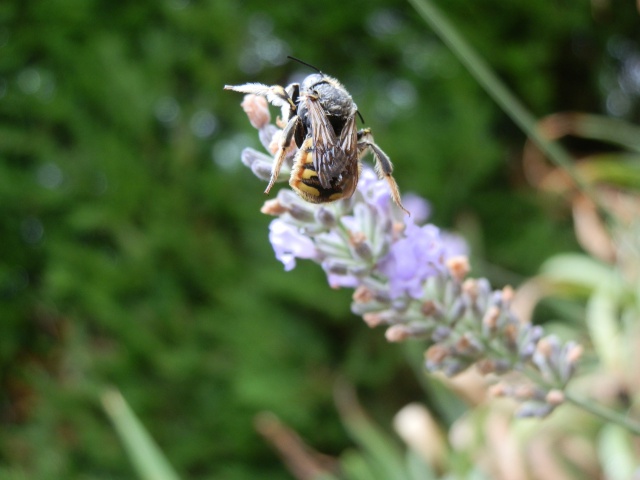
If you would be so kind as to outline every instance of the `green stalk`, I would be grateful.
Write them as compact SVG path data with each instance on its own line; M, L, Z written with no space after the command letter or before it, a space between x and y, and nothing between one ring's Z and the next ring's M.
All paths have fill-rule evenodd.
M570 392L565 388L551 384L543 379L539 372L532 367L528 367L521 370L523 374L535 384L546 389L556 389L561 390L566 401L600 418L605 421L618 425L636 435L640 436L640 422L620 413L613 409L595 402L582 396Z
M627 416L609 408L577 395L565 391L564 394L566 400L578 407L608 422L618 425L632 433L640 437L640 424L635 420L628 417Z
M108 389L103 393L101 398L103 406L123 444L140 478L144 480L179 480L178 476L166 459L159 448L120 393L114 389Z
M565 170L575 183L594 203L599 209L604 218L610 221L610 216L604 208L592 188L575 169L571 156L557 143L549 140L538 130L536 119L505 85L486 63L463 38L443 14L435 6L431 0L408 0L420 15L459 59L478 82L519 127L548 157L557 166Z

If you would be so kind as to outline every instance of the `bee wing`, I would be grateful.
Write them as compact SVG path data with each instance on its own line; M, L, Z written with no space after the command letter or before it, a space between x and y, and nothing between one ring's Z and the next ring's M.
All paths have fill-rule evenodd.
M347 119L341 133L339 143L341 148L344 153L345 157L344 161L347 162L357 163L358 155L358 143L356 123L355 113ZM340 169L344 168L344 163Z
M357 186L360 172L361 165L358 161L354 161L348 165L349 174L347 175L347 179L344 184L343 190L344 198L350 198L353 194Z
M347 161L346 157L331 125L327 118L326 114L316 98L309 96L307 102L314 144L313 161L318 178L323 188L329 188L331 184L331 179L339 175Z

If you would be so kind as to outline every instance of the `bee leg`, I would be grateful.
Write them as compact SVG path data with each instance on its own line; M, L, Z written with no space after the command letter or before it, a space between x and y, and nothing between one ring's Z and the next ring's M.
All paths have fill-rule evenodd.
M268 85L257 83L246 83L248 84L234 86L232 85L225 85L224 89L247 94L252 94L262 96L266 98L268 102L277 107L289 107L294 112L296 108L295 102L283 87L279 85L268 86Z
M392 175L393 170L393 166L388 156L374 142L369 129L363 129L358 132L358 147L359 157L363 156L367 150L371 151L375 159L375 169L380 179L384 178L390 186L392 199L404 212L410 215L410 212L402 205L400 197L399 189L395 180Z
M291 118L283 130L280 139L278 151L273 166L270 181L264 193L268 194L275 183L278 177L286 155L286 151L292 140L298 124L300 121L300 117L296 115Z

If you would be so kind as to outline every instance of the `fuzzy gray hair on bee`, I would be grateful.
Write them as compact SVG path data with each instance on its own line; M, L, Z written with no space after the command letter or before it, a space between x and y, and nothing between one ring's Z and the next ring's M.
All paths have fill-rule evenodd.
M373 153L377 175L388 182L394 202L408 214L401 202L398 186L392 175L393 167L389 158L374 141L370 129L356 129L356 116L360 114L351 96L342 84L334 78L324 74L314 67L293 57L288 57L318 71L304 78L301 84L293 83L285 88L278 85L270 86L258 83L250 83L234 86L226 85L224 89L265 97L269 103L282 109L284 126L275 156L270 179L264 194L269 193L277 179L286 156L287 150L293 139L298 149L295 155L289 183L292 188L301 198L312 203L324 203L351 197L356 188L361 168L360 160L369 152Z

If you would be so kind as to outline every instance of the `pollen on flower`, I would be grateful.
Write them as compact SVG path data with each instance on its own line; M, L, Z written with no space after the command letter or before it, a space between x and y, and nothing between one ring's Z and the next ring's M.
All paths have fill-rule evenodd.
M245 95L245 97L241 105L247 116L252 126L257 129L260 129L269 123L271 118L267 101L264 97L251 94Z
M504 302L508 304L512 301L515 293L513 288L509 285L506 285L502 290L502 297Z
M547 338L542 338L538 343L536 347L537 352L545 358L550 358L553 352L553 345L551 341Z
M549 404L553 406L557 406L561 404L565 401L565 396L563 392L559 390L555 389L553 389L548 392L545 398L546 402Z
M399 238L404 231L405 229L405 224L401 222L393 222L392 227L392 231L394 238Z
M268 147L269 152L274 155L277 153L280 147L280 143L283 131L278 129L274 134ZM295 144L295 140L293 138L287 147L286 147L285 151L287 155L297 148Z
M411 330L404 325L400 324L396 324L388 328L385 332L385 338L390 342L401 342L412 336Z
M355 303L368 303L374 300L374 295L372 291L367 287L363 285L359 285L355 290L352 297Z
M449 356L450 352L448 347L439 344L435 344L430 347L425 353L425 359L428 364L440 364L443 360Z
M508 396L511 392L511 388L504 383L500 382L492 385L488 388L488 394L495 397L503 397Z
M367 241L365 234L361 232L349 232L349 242L352 247L359 258L366 261L370 261L373 257L373 253L370 245Z
M364 322L371 328L374 328L385 322L381 314L377 312L370 312L364 314L363 317Z
M475 355L483 350L483 346L478 340L474 338L469 334L466 334L459 338L455 345L457 352L463 355L471 356Z
M503 334L505 338L507 345L513 348L517 347L517 338L519 331L518 326L514 324L508 324L504 329Z
M584 350L582 346L580 345L573 345L569 350L566 355L566 359L570 364L574 364L578 362L582 355Z
M355 246L362 243L366 241L366 237L364 233L360 232L349 232L349 240L352 245Z
M441 309L439 308L433 300L426 300L428 301L424 301L421 305L421 312L423 316L429 317L435 315L440 312Z
M278 216L284 214L287 210L280 202L277 198L275 199L271 199L266 201L261 208L260 212L267 215Z
M527 400L536 398L540 396L540 392L539 389L532 385L519 385L514 388L513 395L516 398L522 400Z
M281 136L282 130L277 130L274 134L268 146L268 151L273 155L274 155L278 152L279 148L279 141Z
M501 311L497 306L491 306L486 312L484 316L482 321L484 326L490 330L488 331L492 331L497 328L497 324Z
M448 259L446 263L448 269L453 278L457 280L458 282L462 282L469 272L470 270L469 259L465 256L455 256Z
M479 289L478 284L476 279L466 279L462 284L462 291L468 295L470 299L475 301L478 297Z
M476 364L476 367L479 372L484 375L488 375L488 374L496 372L497 368L495 360L487 358L479 360Z

